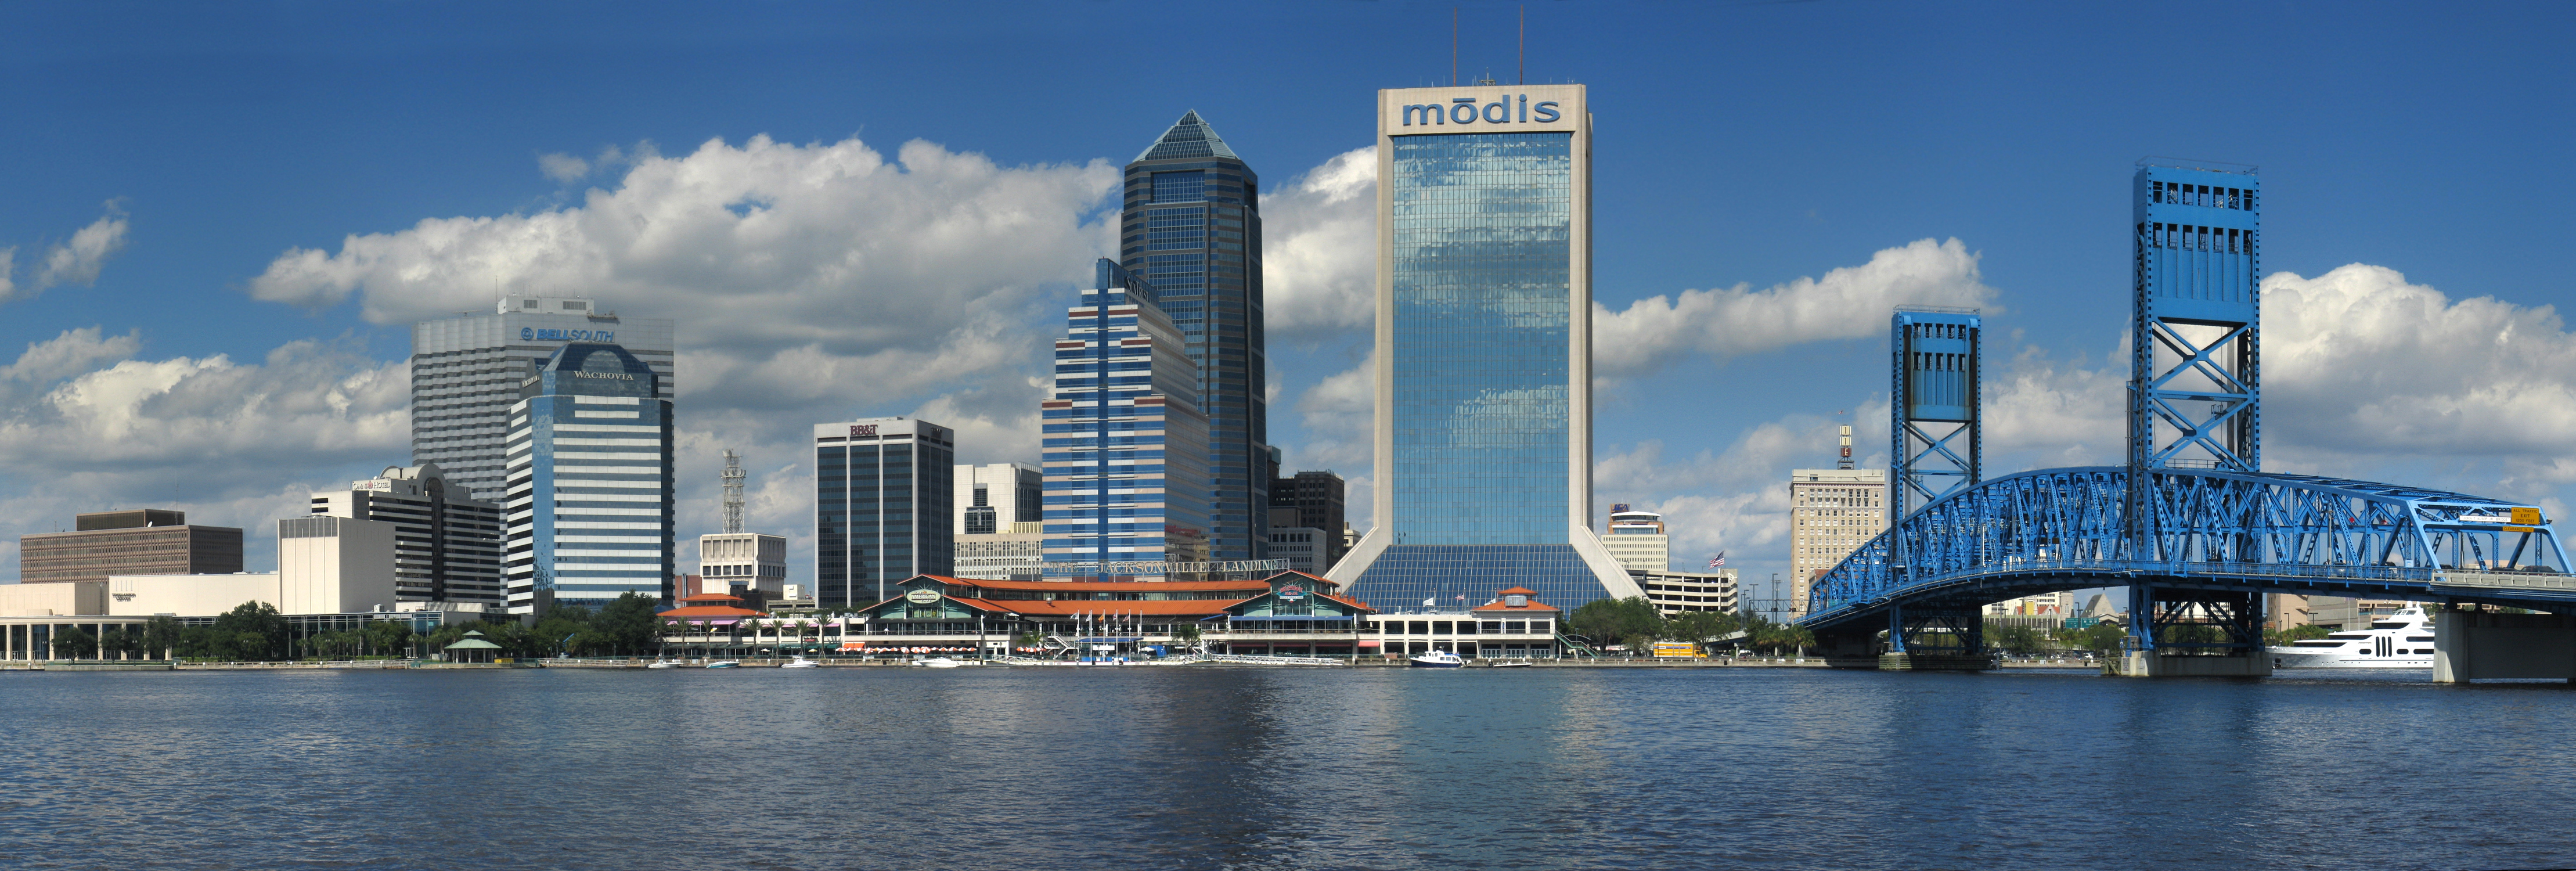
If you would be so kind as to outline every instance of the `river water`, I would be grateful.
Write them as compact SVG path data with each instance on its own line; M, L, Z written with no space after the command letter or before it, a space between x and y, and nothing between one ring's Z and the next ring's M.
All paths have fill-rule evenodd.
M0 673L12 729L0 752L0 865L35 868L1808 868L2374 868L2546 867L2576 864L2576 691L2562 684L2430 685L2422 674L2354 673L2248 681L2112 679L2075 671L1963 675L1774 669L1291 669L1139 668Z

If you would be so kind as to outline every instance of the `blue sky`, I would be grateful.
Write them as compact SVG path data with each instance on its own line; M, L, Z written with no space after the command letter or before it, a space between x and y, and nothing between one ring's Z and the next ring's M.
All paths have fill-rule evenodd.
M1271 252L1273 435L1296 467L1340 470L1365 505L1365 340L1366 212L1372 90L1448 82L1451 3L1095 4L16 4L0 9L0 95L14 134L0 141L0 248L14 249L0 328L0 522L42 532L79 511L162 503L254 531L297 509L302 493L407 460L400 367L411 318L488 304L492 286L589 289L612 308L681 319L683 418L697 417L683 464L684 537L712 527L716 448L745 449L762 484L752 518L805 544L797 428L850 415L916 413L961 426L973 460L1035 459L1032 411L1067 290L1106 245L1107 173L1194 107L1263 175ZM2568 8L2549 4L2176 3L2156 6L1819 1L1806 3L1528 4L1528 81L1589 84L1596 118L1596 297L1621 341L1598 404L1599 502L1631 501L1671 512L1683 566L1721 548L1753 578L1786 564L1785 469L1828 462L1835 412L1883 444L1885 304L1966 300L1990 313L1991 465L1997 472L2117 457L2118 354L2128 305L2127 180L2138 157L2173 154L2263 167L2270 466L2456 488L2559 506L2576 477L2576 347L2554 310L2574 291L2561 262L2572 194ZM1458 3L1460 71L1512 81L1517 4ZM683 229L629 238L617 226Z

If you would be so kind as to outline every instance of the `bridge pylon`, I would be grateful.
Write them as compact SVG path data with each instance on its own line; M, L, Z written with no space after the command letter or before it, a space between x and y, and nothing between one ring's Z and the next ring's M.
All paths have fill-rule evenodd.
M1891 524L1924 505L1980 482L1982 474L1981 365L1981 315L1977 309L1910 305L1897 307L1891 318L1891 471L1887 510Z

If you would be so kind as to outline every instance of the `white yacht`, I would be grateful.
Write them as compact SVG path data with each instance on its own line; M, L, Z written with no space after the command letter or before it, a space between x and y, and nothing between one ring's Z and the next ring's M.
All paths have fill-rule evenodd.
M2266 647L2276 669L2305 668L2370 669L2430 669L2433 665L2435 634L2433 620L2420 608L2407 606L2386 619L2374 620L2368 630L2331 633L2326 638L2295 641L2288 646Z

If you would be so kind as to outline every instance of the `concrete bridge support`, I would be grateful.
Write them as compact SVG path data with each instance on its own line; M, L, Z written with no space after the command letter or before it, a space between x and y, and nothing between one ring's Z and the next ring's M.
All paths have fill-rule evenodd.
M2465 683L2477 679L2552 678L2576 681L2576 616L2552 614L2511 614L2444 610L2435 615L2436 635L2433 680L2438 683Z

